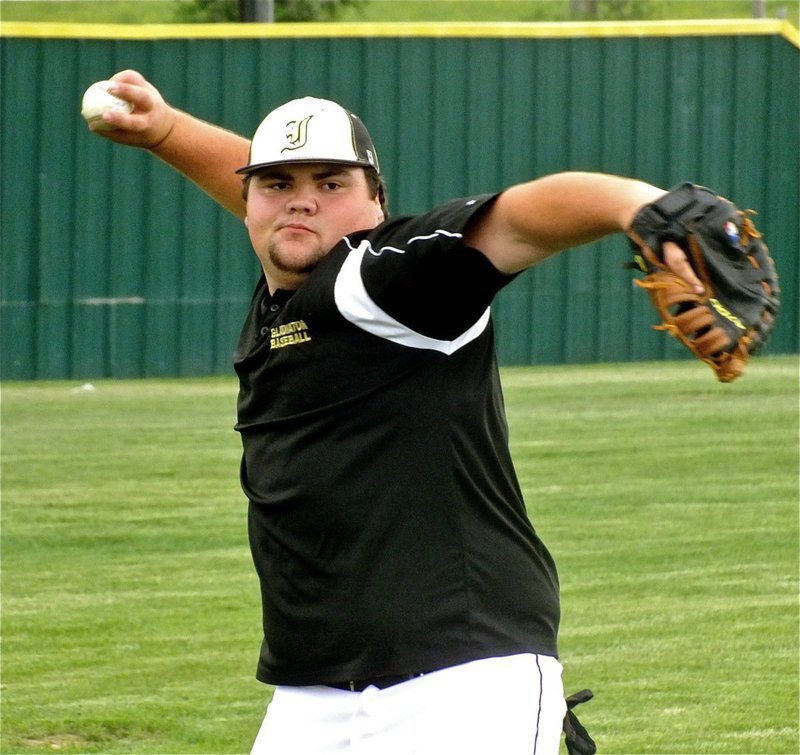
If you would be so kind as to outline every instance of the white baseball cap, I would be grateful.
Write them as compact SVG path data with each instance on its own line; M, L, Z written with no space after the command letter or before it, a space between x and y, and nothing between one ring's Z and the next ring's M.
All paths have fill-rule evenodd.
M376 151L367 129L358 117L333 101L311 97L304 97L290 101L270 112L259 125L252 139L248 165L238 169L236 173L247 174L268 166L289 163L330 162L374 168L379 173L379 165Z

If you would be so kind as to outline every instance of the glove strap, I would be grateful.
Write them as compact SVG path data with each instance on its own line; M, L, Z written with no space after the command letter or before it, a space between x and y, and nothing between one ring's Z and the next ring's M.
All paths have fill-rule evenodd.
M670 220L680 217L699 202L703 193L707 193L709 207L713 202L715 196L712 191L704 187L695 185L689 182L685 182L670 189L668 193L652 203L652 207L665 218Z
M592 690L584 689L566 698L567 712L563 721L563 731L565 735L565 742L569 755L595 755L596 751L595 743L572 710L579 704L587 702L593 698Z

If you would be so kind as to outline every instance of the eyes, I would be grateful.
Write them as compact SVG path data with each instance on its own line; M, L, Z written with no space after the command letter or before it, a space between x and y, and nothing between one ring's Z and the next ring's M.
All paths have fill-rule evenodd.
M257 177L254 182L256 187L261 191L267 193L278 194L287 193L293 190L297 185L293 180L288 178L264 176L265 177ZM332 194L340 192L349 186L348 182L342 178L328 177L312 181L313 185L319 192L327 194Z

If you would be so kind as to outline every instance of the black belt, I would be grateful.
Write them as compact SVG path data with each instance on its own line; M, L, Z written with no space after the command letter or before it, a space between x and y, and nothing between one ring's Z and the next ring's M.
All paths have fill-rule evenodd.
M416 678L424 676L426 672L419 672L419 673L396 675L384 675L375 677L371 679L357 680L353 680L336 683L330 683L325 685L333 688L356 692L361 692L370 686L374 686L380 689L385 689L410 680Z

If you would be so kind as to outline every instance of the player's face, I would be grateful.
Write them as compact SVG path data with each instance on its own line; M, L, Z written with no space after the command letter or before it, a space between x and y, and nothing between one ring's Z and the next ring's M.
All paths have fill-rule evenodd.
M327 163L289 164L270 167L253 175L247 194L247 213L246 222L251 242L264 270L270 288L295 289L342 237L352 232L375 227L383 218L378 198L371 198L364 170L358 167Z

